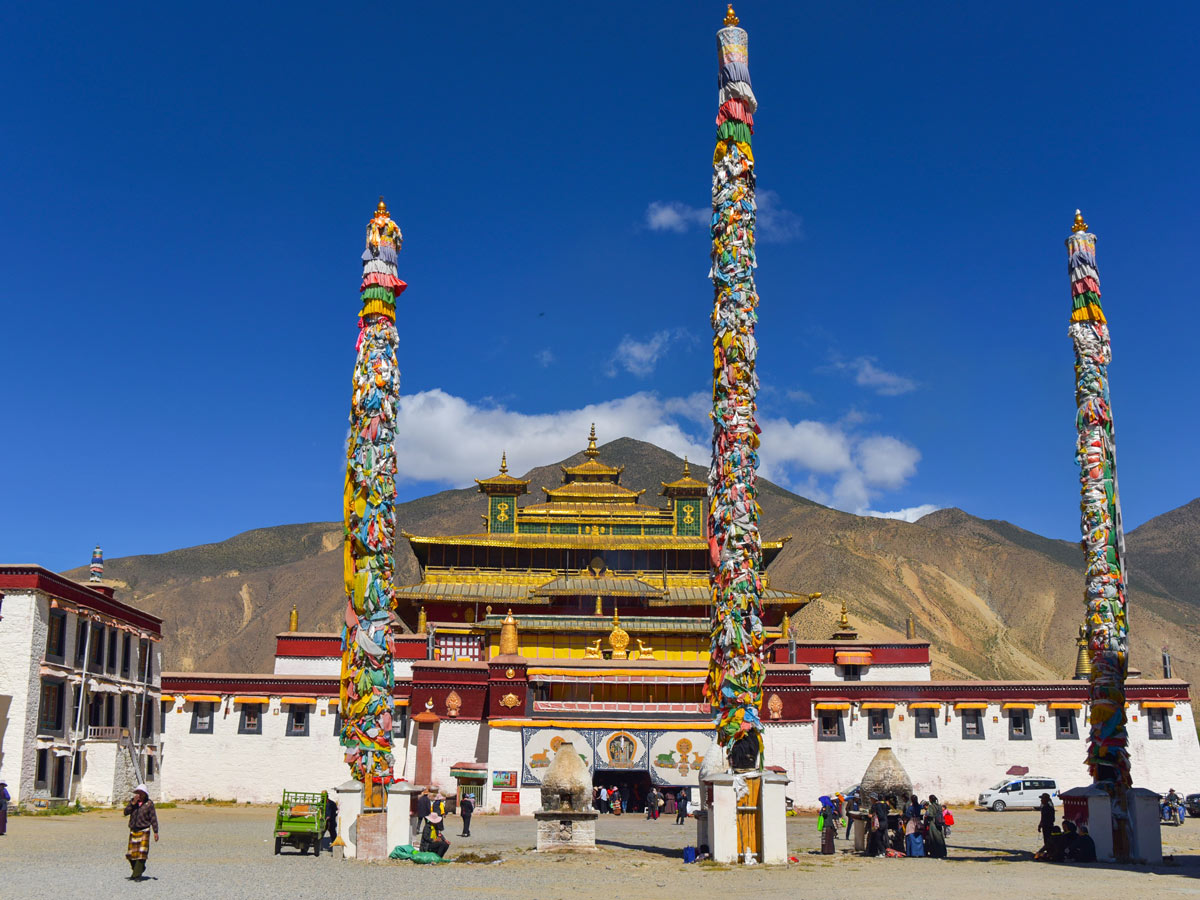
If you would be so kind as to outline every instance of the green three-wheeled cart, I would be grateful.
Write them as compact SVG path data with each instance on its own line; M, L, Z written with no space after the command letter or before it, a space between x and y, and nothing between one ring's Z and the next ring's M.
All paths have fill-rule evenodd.
M275 823L275 854L279 855L284 844L297 848L302 854L311 846L314 856L319 856L321 841L326 829L326 792L312 793L285 791L277 811Z

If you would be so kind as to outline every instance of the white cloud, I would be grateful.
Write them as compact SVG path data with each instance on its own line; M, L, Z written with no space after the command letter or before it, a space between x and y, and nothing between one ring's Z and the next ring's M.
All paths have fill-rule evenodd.
M935 504L922 504L917 506L888 511L865 510L860 514L873 517L900 520L912 523L917 521L927 515L942 508Z
M637 377L646 377L652 374L659 360L669 345L688 336L684 329L658 331L645 341L640 341L628 334L622 338L608 363L606 374L610 377L614 377L620 368Z
M805 404L811 404L816 401L810 392L799 389L790 389L786 391L785 396L792 401Z
M779 193L772 190L759 190L756 195L756 206L757 240L770 243L784 243L804 239L803 224L801 216L783 206ZM644 217L644 225L651 230L684 233L693 228L709 229L712 221L712 211L710 207L694 207L678 201L653 201L647 207Z
M555 357L553 353L548 347L537 352L534 357L537 362L543 367L547 367L555 361Z
M757 228L756 239L769 243L785 243L804 239L803 223L800 216L782 205L779 195L773 190L760 190L756 196L757 212L756 216Z
M843 362L834 363L836 368L845 371L853 372L855 383L860 386L868 388L883 396L895 396L910 392L917 388L917 382L907 377L879 368L871 357L860 357L849 363Z
M711 224L711 209L692 207L677 201L660 202L656 201L649 203L645 213L645 224L651 231L669 231L682 234L694 226L707 227Z
M575 408L545 413L524 413L490 401L472 402L435 388L399 398L396 441L400 481L462 486L495 471L502 449L515 473L564 459L583 448L592 421L602 442L625 436L647 441L676 454L704 462L710 457L709 395L700 392L682 397L662 397L649 391ZM846 423L774 418L762 420L763 442L760 452L760 475L812 499L853 513L901 518L930 512L934 507L880 513L873 510L881 496L904 485L915 475L921 452L897 437L879 434L863 435Z

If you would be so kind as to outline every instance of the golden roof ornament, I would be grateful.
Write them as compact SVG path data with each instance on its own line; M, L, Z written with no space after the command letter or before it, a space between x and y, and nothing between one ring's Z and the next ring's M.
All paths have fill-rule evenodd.
M1088 226L1082 216L1081 212L1078 208L1075 212L1074 221L1072 228L1072 233L1085 232L1088 230Z
M1090 680L1093 671L1086 624L1081 624L1079 628L1079 635L1077 639L1077 656L1074 676L1074 680Z
M613 627L608 639L609 644L612 649L611 659L625 659L629 656L626 651L630 640L628 633L620 627L618 611L614 608L613 623Z
M291 610L289 618L289 632L298 632L298 612L297 605L294 603Z
M595 428L595 424L592 423L588 440L588 444L587 448L584 452L586 456L593 459L598 456L597 441Z
M502 458L499 470L500 474L507 474L508 470L506 459L506 451L502 451Z
M519 646L517 624L510 608L501 626L499 640L499 654L503 656L517 655Z
M782 640L786 641L790 639L790 617L785 611L781 619L780 630L780 635Z
M594 615L599 616L603 616L602 599L601 595L596 595L596 601L595 606Z
M379 202L376 209L375 215L378 217L388 217L389 215L383 196L380 194Z
M839 622L839 627L843 630L849 629L850 625L848 618L847 604L843 599L841 607L841 614Z
M418 617L417 633L422 634L427 634L428 630L427 614L424 606L420 606Z
M739 24L739 20L734 11L732 4L730 2L727 6L727 11L723 23L726 26L736 26Z

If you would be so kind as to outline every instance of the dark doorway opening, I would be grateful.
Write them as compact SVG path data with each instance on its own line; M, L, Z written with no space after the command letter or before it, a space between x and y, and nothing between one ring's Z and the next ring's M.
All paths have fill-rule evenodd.
M621 797L623 813L645 813L645 799L650 790L651 782L649 772L642 770L599 770L594 773L593 784L600 787L616 788ZM603 811L609 811L606 807Z

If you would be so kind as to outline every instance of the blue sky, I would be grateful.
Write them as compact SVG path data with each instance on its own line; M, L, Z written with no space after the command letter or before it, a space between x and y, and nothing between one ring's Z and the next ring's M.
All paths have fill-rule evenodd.
M96 540L114 557L217 541L251 527L338 518L363 228L381 192L405 233L400 358L404 396L400 446L404 498L492 473L502 448L518 472L579 450L593 418L604 441L624 433L704 456L710 368L706 217L716 105L715 35L723 3L298 4L41 4L8 10L0 37L0 210L4 356L0 558L64 568L85 563ZM1091 222L1116 350L1112 373L1125 518L1133 526L1200 494L1188 461L1200 432L1189 409L1198 204L1195 4L819 4L740 2L759 108L755 141L763 215L759 247L761 415L765 474L813 498L857 512L956 506L1057 537L1075 538L1078 520L1065 238L1077 205Z

